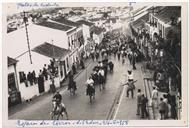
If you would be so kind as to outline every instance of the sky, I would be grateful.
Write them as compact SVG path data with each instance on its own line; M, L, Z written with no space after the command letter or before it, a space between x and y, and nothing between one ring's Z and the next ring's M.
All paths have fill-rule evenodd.
M16 13L20 13L21 12L30 10L40 8L57 7L61 7L65 6L67 7L82 6L83 4L83 2L81 6L81 3L73 3L75 4L66 3L50 2L35 2L31 3L27 2L19 2L15 3L9 3L3 4L3 9L5 9L7 15L11 15ZM110 3L106 3L104 4L103 2L103 5L111 6L109 5L118 6L130 6L130 4L128 3L121 4L117 3L119 4L113 3L114 4ZM96 5L92 3L93 4L89 3L84 3L86 7L89 6L89 7L92 6L101 6L102 8L102 5L96 4ZM135 3L131 3L131 5L135 5ZM136 6L138 7L141 5L137 6L139 5Z

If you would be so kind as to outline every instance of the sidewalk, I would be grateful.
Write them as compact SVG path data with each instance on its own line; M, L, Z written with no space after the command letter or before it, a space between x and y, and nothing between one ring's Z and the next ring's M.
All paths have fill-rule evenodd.
M143 74L144 78L145 86L147 86L148 89L146 90L148 91L147 94L148 94L147 97L149 100L150 102L151 98L151 94L154 86L155 87L156 87L154 82L152 78L153 76L153 71L151 71L147 69L145 69L144 71L143 69ZM150 104L149 105L149 111L151 116L150 117L151 120L160 120L161 116L160 118L159 110L160 109L156 108ZM158 98L159 96L158 101L159 104L160 102L160 98L162 97L163 99L163 95L167 93L165 93L160 91L158 91ZM172 120L171 115L170 104L169 106L169 110L168 117L170 117L166 120ZM179 113L180 109L179 108L175 108L177 109L176 112L177 110L178 120L180 117L180 111ZM176 102L178 102L177 100Z
M140 116L135 114L138 112L137 111L137 101L136 97L137 89L141 89L142 93L145 93L145 89L143 85L143 79L141 71L141 67L142 65L140 62L136 64L136 70L133 70L134 78L138 81L135 83L136 89L134 91L134 98L128 97L126 97L126 92L127 88L126 86L122 87L124 86L121 87L122 91L121 90L120 98L117 102L117 111L115 111L115 114L113 119L119 119L136 120L148 120L148 118L140 118ZM128 69L132 69L132 67L127 59L126 60L125 70L124 73L128 73L127 72ZM121 78L120 76L120 83L124 83L125 81L125 77Z
M34 98L29 102L23 102L20 104L13 106L9 108L8 109L8 116L10 116L17 112L17 111L21 111L22 109L26 108L31 105L36 103L44 99L45 98L49 97L50 96L54 94L47 92L42 93L41 95ZM61 91L66 88L66 87L68 84L68 79L65 79L65 81L61 83L61 87L59 88L56 89L60 91ZM74 79L76 79L80 74L81 73L86 69L78 69L77 68L77 73L74 75ZM85 63L85 68L93 61L91 59L87 59L84 63Z

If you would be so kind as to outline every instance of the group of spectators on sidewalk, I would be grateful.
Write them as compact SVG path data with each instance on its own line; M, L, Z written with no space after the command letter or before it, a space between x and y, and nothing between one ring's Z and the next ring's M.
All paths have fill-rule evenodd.
M118 61L122 60L122 64L125 64L125 60L127 57L129 61L131 66L133 67L133 70L136 70L136 62L138 62L142 60L142 54L139 50L134 42L131 38L131 37L120 32L116 32L118 33L108 33L110 34L106 36L109 37L114 37L113 40L109 41L110 42L106 41L110 44L111 53L113 53L115 58L117 57ZM137 97L137 115L140 115L140 118L148 118L149 116L147 109L148 100L146 96L142 93L141 89L138 89L138 91L136 95ZM132 70L128 70L126 75L127 77L127 83L122 85L127 85L126 93L126 97L129 97L129 91L131 94L131 98L135 97L134 96L135 85L134 84L135 82ZM113 44L110 43L113 42Z
M136 97L137 95L137 114L135 114L141 116L139 117L143 119L144 118L149 118L149 114L147 110L148 99L147 98L141 91L141 89L138 89L137 93Z
M24 72L20 72L20 82L25 82L26 87L30 86L29 85L31 86L40 82L43 82L49 79L52 79L53 75L55 78L58 74L58 68L57 63L54 58L51 61L50 59L50 63L49 65L45 64L44 64L43 68L39 70L39 74L37 75L36 76L36 71L33 70L32 72L28 72L27 76Z
M152 105L153 109L158 109L159 111L161 121L162 120L168 119L170 118L174 119L178 119L176 107L176 104L177 106L175 96L170 95L169 93L165 93L161 95L161 98L160 95L160 91L159 93L156 87L153 87L152 96Z
M152 75L154 83L155 83L155 89L153 89L152 94L152 99L150 100L156 109L158 109L159 113L161 119L167 119L171 117L173 119L178 119L177 110L178 106L177 101L177 95L181 96L181 67L179 66L180 62L180 58L174 58L175 50L172 46L180 43L178 39L174 45L172 41L171 43L171 39L173 42L173 38L166 40L159 35L157 33L153 38L150 38L148 31L144 29L142 33L139 35L134 36L136 37L137 42L141 42L141 46L140 51L143 51L144 57L145 55L145 60L147 60L146 64L146 68L149 69L155 73ZM155 96L158 92L159 96ZM173 53L168 52L170 51L174 51ZM176 50L177 53L180 50ZM160 95L160 94L165 94L161 96ZM138 37L141 36L142 38Z

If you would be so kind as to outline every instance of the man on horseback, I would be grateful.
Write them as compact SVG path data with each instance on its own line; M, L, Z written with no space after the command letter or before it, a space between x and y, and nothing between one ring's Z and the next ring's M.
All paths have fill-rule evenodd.
M67 120L68 118L68 114L66 110L66 108L64 104L63 102L62 104L62 98L61 94L57 91L55 95L53 97L53 102L52 100L53 104L53 111L50 113L52 117L51 118L51 119L55 119L54 118L58 120L61 115L63 119L63 113L67 114L66 115Z
M91 97L95 98L95 93L94 82L92 78L92 76L90 76L86 83L87 85L86 91L86 95L89 95L90 97L90 103L91 101Z
M62 100L62 98L61 94L57 91L55 95L53 97L54 101L55 99L56 104L53 111L56 111L57 108L60 104Z

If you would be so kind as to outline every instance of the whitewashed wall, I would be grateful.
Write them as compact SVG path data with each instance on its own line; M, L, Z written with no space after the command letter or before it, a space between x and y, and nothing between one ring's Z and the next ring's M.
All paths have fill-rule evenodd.
M34 70L35 70L36 76L37 78L38 76L40 68L42 71L44 64L50 64L50 60L51 58L44 56L34 52L31 52L32 56L32 60L33 64L31 64L29 60L29 56L28 53L25 54L19 58L18 57L17 69L18 78L19 78L19 71L24 71L25 75L26 73L26 76L29 71L32 72ZM19 87L19 91L20 89L22 101L24 101L30 99L35 96L39 96L38 84L35 85L35 84L31 86L28 82L28 87L25 86L25 83L20 83L20 80L18 79ZM47 81L45 81L45 86L44 84L45 90L45 92L48 92L50 88L51 81L49 80ZM60 81L59 77L57 78L55 78L55 85L56 87L60 87Z

